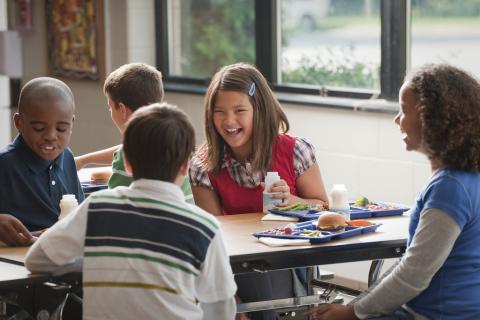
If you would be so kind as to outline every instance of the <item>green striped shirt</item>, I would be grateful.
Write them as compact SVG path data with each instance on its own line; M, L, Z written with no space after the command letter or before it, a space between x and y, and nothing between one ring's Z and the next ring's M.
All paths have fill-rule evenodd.
M133 180L131 176L126 172L124 164L124 157L123 146L114 152L112 164L112 175L108 182L108 188L112 189L118 186L129 186ZM185 200L189 203L194 204L194 201L190 183L189 182L188 176L184 178L182 183L181 188L185 196Z

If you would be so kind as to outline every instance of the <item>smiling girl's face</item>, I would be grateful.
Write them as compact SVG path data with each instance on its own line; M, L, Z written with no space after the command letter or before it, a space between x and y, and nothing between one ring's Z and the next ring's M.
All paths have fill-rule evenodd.
M420 119L420 114L418 110L418 100L411 88L410 89L405 83L400 90L399 98L400 110L394 119L395 123L399 126L406 149L410 151L414 150L422 152L422 125Z
M246 161L252 152L253 117L253 107L250 102L249 98L247 94L235 91L230 91L218 90L214 103L213 119L216 130L227 144L229 145L236 159L240 161Z

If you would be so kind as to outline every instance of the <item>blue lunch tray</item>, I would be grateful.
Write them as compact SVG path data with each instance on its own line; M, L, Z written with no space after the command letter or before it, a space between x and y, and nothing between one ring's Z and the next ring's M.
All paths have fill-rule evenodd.
M82 182L81 185L84 194L89 194L93 192L105 189L109 188L108 187L108 185L102 184L98 184L86 182Z
M382 210L371 210L364 207L356 207L352 205L350 207L350 220L380 217L399 215L402 215L405 211L409 210L409 208L396 205L398 208L394 209ZM270 213L286 216L294 217L299 218L300 221L316 220L320 216L322 211L314 210L285 211L279 210L269 210ZM381 205L383 203L376 203Z
M362 234L374 232L382 224L378 223L375 223L370 226L347 226L341 231L319 231L319 236L313 237L301 234L307 230L317 230L316 226L310 221L306 221L300 223L294 224L294 231L290 234L276 234L268 233L268 231L273 231L282 229L285 227L280 227L271 229L266 231L257 232L252 235L258 238L263 237L268 237L284 239L300 239L304 240L309 239L311 244L318 243L322 243L334 240L346 238Z

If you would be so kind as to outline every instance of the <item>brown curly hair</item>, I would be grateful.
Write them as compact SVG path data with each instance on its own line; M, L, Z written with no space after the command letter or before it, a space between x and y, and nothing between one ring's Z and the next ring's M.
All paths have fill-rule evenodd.
M429 159L440 163L445 166L452 168L470 172L480 172L480 83L475 78L464 71L447 64L427 64L416 70L406 77L405 85L412 90L419 102L418 109L422 126L422 134L425 151Z

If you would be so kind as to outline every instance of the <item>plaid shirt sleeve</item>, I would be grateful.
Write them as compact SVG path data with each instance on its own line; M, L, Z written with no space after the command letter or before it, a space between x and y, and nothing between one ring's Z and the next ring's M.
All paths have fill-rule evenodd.
M305 171L309 169L312 164L316 163L315 149L313 145L303 138L297 137L296 142L294 148L294 157L293 161L294 163L295 173L297 177L304 173Z
M210 189L213 190L213 187L209 179L209 177L207 171L202 165L201 161L197 154L195 154L192 158L190 162L189 171L189 179L191 186L198 187L205 187Z

